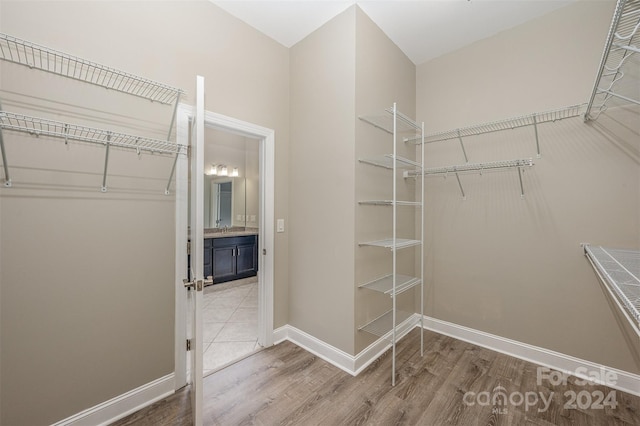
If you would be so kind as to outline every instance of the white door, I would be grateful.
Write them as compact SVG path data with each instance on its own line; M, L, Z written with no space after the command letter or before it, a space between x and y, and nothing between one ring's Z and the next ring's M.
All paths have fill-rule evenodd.
M203 243L204 183L204 78L197 75L196 94L196 106L190 139L191 163L190 212L191 210L190 228L191 278L194 285L188 292L189 319L191 323L190 332L190 338L191 344L190 359L191 402L194 425L198 426L202 425L203 401L203 350L202 311L204 282L203 275Z

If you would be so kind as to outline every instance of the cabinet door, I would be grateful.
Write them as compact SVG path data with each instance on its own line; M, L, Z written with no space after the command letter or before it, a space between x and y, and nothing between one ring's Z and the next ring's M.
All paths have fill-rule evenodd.
M235 278L236 272L236 258L235 254L236 250L236 246L234 244L233 246L213 247L213 269L214 283L218 283L228 281Z
M212 263L213 249L213 239L204 239L204 247L203 270L203 276L206 278L213 275L213 267Z
M252 276L256 274L257 270L257 246L255 237L243 237L237 246L237 268L236 272L239 278Z

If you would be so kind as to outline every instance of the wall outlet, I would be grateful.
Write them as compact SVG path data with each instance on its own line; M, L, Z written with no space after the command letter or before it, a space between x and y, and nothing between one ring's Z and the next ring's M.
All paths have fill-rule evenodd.
M284 219L277 219L277 232L280 233L284 232Z

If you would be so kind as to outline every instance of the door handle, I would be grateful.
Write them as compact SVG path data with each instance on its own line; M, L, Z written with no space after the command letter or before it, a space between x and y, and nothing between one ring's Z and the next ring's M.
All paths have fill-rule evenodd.
M190 281L186 279L183 279L183 282L184 286L187 290L191 290L194 289L198 291L202 291L203 289L203 284L209 281L205 280L200 280ZM212 284L212 279L211 282Z
M184 286L187 290L191 290L191 289L195 288L196 284L195 281L190 281L187 279L183 279L183 282Z
M207 276L207 277L204 281L204 285L209 285L213 284L213 276Z

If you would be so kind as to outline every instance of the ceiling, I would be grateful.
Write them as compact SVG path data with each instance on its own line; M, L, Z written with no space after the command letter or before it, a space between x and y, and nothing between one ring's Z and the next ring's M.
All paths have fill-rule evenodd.
M572 3L577 0L209 0L213 3L287 47L292 46L352 5L357 4L382 30L415 64L419 64L530 20Z

